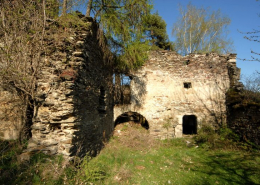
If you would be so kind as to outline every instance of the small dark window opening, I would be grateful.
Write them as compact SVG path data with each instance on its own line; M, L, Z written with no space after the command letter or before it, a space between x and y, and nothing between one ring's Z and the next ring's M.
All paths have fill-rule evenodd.
M183 134L189 135L196 134L197 134L197 119L195 115L187 115L183 116Z
M189 65L190 64L190 60L186 60L184 61L183 62L184 65Z
M99 105L98 109L99 113L106 113L106 94L105 90L103 86L101 86L100 89L99 104Z
M184 88L187 88L188 89L192 87L191 82L184 82Z

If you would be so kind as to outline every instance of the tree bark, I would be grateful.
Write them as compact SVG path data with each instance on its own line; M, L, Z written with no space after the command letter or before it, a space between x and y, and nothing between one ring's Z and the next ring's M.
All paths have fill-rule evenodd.
M94 0L89 0L86 12L86 16L89 17L90 17L90 13L92 8L92 1Z
M62 15L66 15L67 11L67 0L63 0L63 4Z

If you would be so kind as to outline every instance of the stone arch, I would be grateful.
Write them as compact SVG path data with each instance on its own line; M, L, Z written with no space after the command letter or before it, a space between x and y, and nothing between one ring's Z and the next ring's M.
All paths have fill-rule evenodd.
M182 121L182 128L183 134L191 135L193 134L197 134L197 117L194 115L184 115Z
M123 123L127 122L131 122L137 124L139 124L144 128L148 130L149 128L149 124L146 118L141 114L137 112L128 111L123 113L117 117L114 123L114 127L115 127L120 124Z

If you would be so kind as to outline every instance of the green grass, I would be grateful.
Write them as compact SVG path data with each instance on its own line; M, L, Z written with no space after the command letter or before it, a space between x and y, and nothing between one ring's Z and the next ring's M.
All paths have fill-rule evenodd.
M92 169L94 173L98 174L102 171L101 176L94 179L89 178L87 182L92 182L95 184L140 184L144 185L153 184L225 184L260 184L260 156L258 151L246 151L232 145L231 141L223 141L225 146L222 150L220 142L224 139L220 136L215 150L210 143L208 147L202 147L205 143L199 146L195 144L193 139L189 138L176 139L163 141L157 141L150 138L148 134L139 130L132 130L128 134L113 138L101 153L95 158L86 163L82 163L81 170L85 171ZM191 143L187 144L188 139Z
M158 184L176 184L180 185L199 184L260 184L260 158L259 151L246 151L237 147L229 147L220 148L218 143L217 149L207 147L203 147L205 144L197 146L192 138L187 138L159 141L151 138L145 129L128 128L124 128L119 135L114 136L98 156L92 159L86 156L79 165L68 164L64 168L62 157L49 157L42 154L38 154L33 157L27 165L22 165L17 162L14 157L16 154L10 150L8 156L10 157L1 158L0 169L0 184L4 184L11 173L12 183L7 184L105 184L139 184L143 185ZM187 139L191 142L187 145Z
M94 166L107 175L102 180L95 183L98 184L151 184L260 184L260 160L259 153L249 153L242 151L224 151L206 150L199 147L187 147L183 139L175 139L177 140L161 142L159 148L149 150L148 152L144 151L139 151L121 146L115 150L111 149L104 149L100 155L89 162L89 167ZM109 144L113 145L113 141Z
M28 185L33 184L43 184L56 185L63 184L68 181L72 182L73 177L75 177L76 171L75 167L71 165L67 169L64 163L62 156L49 156L42 153L36 153L32 155L29 161L20 162L19 157L22 153L23 149L25 149L26 144L21 144L17 141L0 141L0 185L24 184Z

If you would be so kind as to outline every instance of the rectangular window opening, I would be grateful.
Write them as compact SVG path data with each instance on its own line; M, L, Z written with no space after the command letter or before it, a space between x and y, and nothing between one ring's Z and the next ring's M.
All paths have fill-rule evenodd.
M121 105L124 104L130 104L131 98L131 90L130 86L132 78L132 76L124 74L115 74L114 77L114 86L115 90L114 99L115 104Z
M192 88L191 82L184 82L184 88L188 89L191 88Z

